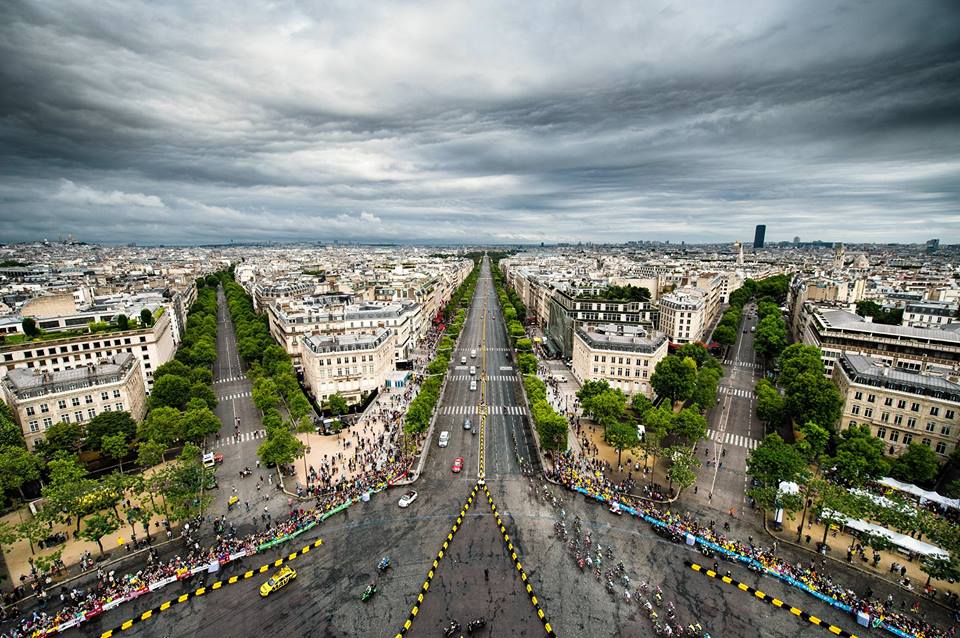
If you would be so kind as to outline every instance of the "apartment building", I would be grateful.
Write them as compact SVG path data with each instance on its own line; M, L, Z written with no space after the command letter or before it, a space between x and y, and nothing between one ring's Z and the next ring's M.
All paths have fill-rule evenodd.
M791 333L794 339L801 339L800 333L794 332L799 320L799 316L805 303L828 303L849 306L865 298L866 288L864 278L851 279L797 276L793 278L788 289L787 305L790 318Z
M841 421L841 429L857 425L869 425L873 434L884 441L887 455L896 456L912 442L922 444L930 448L944 460L954 451L960 438L960 423L956 420L960 410L960 385L938 375L906 371L890 367L871 357L845 353L838 360L833 372L833 379L845 400Z
M949 302L941 302L928 301L908 303L905 307L903 317L903 325L911 327L941 329L956 322L957 304Z
M52 372L36 368L16 368L9 371L0 383L4 398L21 428L29 448L33 449L37 441L42 439L46 430L57 422L85 423L104 411L128 411L135 421L142 420L146 410L146 392L138 358L130 353L122 352L76 368Z
M153 370L172 358L176 349L172 325L169 314L164 312L151 327L132 330L91 333L0 346L0 379L16 368L54 373L86 367L102 359L124 352L134 355L138 359L140 374L148 393L153 386Z
M662 296L659 305L659 330L667 335L671 342L678 343L697 342L702 340L707 326L707 295L705 291L695 288L684 288Z
M844 353L872 356L892 368L918 372L955 373L960 370L960 333L954 331L879 324L868 321L852 312L843 309L819 306L807 302L799 313L797 331L803 343L816 346L821 349L827 376L831 375L835 364Z
M298 367L302 366L303 337L315 335L333 335L357 332L371 332L385 327L393 333L395 349L392 359L394 363L408 362L411 352L425 335L428 324L422 321L422 306L414 302L367 302L355 305L349 295L327 295L283 302L275 301L269 306L267 311L271 333L290 355L294 365Z
M390 329L380 328L370 333L351 333L336 335L316 335L303 337L302 362L305 384L317 402L323 403L332 394L340 394L350 403L360 402L366 395L384 386L390 373L394 370L395 336Z
M654 393L649 380L656 366L668 353L668 338L661 332L649 332L643 327L618 324L578 325L574 333L572 367L573 374L582 383L592 380L606 380L612 387L620 389L627 395L642 394L652 399Z

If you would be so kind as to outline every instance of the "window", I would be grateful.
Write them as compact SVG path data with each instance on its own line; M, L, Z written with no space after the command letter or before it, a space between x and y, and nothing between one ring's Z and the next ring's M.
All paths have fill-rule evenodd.
M105 404L103 407L104 412L111 412L112 410L110 404Z
M58 407L61 411L62 410L66 408L66 401L61 399L62 400L58 400Z
M41 413L48 413L49 411L49 405L45 403L40 405L40 409Z
M894 424L900 426L898 425L902 425L903 420L903 416L898 414L894 416Z
M114 389L113 392L113 398L120 398L121 394L120 390L116 389Z
M100 397L101 401L107 401L109 398L109 393L105 391L100 393Z
M43 420L43 427L45 430L52 426L53 422L51 417L44 417Z
M886 428L882 427L880 427L877 431L877 437L883 439L887 438L886 437ZM850 425L851 427L856 425L856 423L851 421Z
M953 410L946 410L945 413L945 418L949 420L951 420L955 418L955 411Z
M873 413L873 409L871 408L865 408L864 411L864 417L868 418L872 418Z
M905 409L906 407L906 401L904 400L898 400L897 407L900 409Z
M26 409L26 415L29 416L34 416L35 414L35 408L32 406L28 406Z
M881 413L881 421L887 423L885 422L889 422L890 413L888 412L885 412Z
M91 404L95 401L93 401L93 396L91 395L85 395L84 399L86 404Z
M911 417L907 420L907 427L909 428L913 428L917 427L917 421L915 418Z
M889 440L892 442L897 442L899 439L899 432L895 430L891 431Z
M903 437L903 445L907 445L911 443L913 439L913 434L911 433L905 433Z
M39 432L39 425L38 421L34 420L30 420L32 421L29 421L29 429L31 433L34 433Z
M876 399L876 396L873 394L869 394L867 397L867 401L871 403L874 403Z
M860 401L858 400L862 400L863 396L863 393L860 391L856 391L854 395L854 399Z
M924 446L929 447L931 446L931 439L927 438L923 438L921 442Z
M936 423L931 421L932 422L927 422L926 427L926 431L930 432L934 432L936 427Z
M851 413L855 415L859 415L860 413L860 406L858 405L853 405L851 408Z
M74 413L74 417L77 423L82 423L84 419L83 416L83 412L81 411L77 411Z
M91 408L87 410L88 418L92 419L95 418L96 414L96 410L93 408Z
M75 396L71 398L71 404L75 407L80 405L80 398Z
M65 413L65 414L60 415L60 420L65 423L70 423L70 415Z
M944 442L941 441L937 443L936 448L936 452L941 455L945 455L946 453L946 446Z
M930 409L930 415L933 416L939 416L939 407L933 406Z
M941 435L945 436L949 436L951 431L951 427L946 425L945 425L941 427Z
M884 406L888 407L892 407L893 402L892 398L888 397L884 399Z
M911 411L915 412L919 412L920 410L920 404L915 402L911 404Z
M118 411L123 411L124 407L122 402L119 402L115 404L115 409Z

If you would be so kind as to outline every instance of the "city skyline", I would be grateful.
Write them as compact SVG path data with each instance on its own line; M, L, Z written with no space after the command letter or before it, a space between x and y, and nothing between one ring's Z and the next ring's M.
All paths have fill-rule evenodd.
M960 9L948 2L862 4L824 2L818 10L787 2L722 7L624 4L463 7L435 4L307 7L281 4L259 7L126 4L114 8L69 1L50 8L15 1L0 7L0 78L7 89L0 98L0 213L5 241L53 240L70 234L82 241L185 245L233 242L344 241L445 244L658 241L697 243L748 242L756 224L766 224L769 244L800 237L843 242L960 243L960 118L956 115Z

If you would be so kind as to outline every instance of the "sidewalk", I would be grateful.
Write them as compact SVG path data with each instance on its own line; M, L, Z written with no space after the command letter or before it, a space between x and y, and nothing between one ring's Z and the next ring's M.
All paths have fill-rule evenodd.
M847 563L874 577L878 577L900 585L918 597L923 596L928 576L921 569L919 556L912 559L894 550L884 550L877 553L880 559L876 566L874 562L874 550L868 547L862 552L855 551L848 562L848 549L857 545L860 541L850 534L834 529L827 536L828 553L822 555L828 558ZM815 553L824 533L824 526L808 511L801 540L797 544L797 529L800 523L799 513L793 520L784 519L783 531L775 531L772 511L767 515L767 531L775 538ZM960 596L960 583L953 583L932 579L929 584L937 590L936 601L943 602L943 593L949 591ZM897 571L893 571L894 562L899 566Z

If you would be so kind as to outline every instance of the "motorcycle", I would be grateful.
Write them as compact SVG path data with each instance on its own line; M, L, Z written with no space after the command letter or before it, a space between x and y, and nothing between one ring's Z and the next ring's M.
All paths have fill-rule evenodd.
M469 634L479 630L485 627L486 623L485 618L478 618L468 623L467 628L467 633Z
M460 624L455 620L451 620L444 630L444 638L453 638L457 632L459 632L461 628Z
M377 588L375 584L370 584L364 591L361 596L361 601L366 602L371 599L376 592L377 594Z
M391 560L389 556L386 556L382 558L377 567L378 573L382 573L381 574L391 567Z

